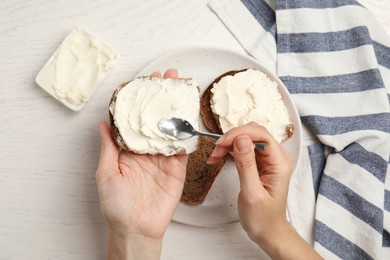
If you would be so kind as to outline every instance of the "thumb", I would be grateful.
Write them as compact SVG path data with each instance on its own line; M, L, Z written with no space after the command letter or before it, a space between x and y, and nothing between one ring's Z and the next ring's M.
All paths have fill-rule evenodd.
M240 182L241 192L242 192L250 196L255 194L259 192L259 190L264 189L262 185L260 180L256 162L255 155L254 147L252 141L249 136L243 135L237 137L234 141L233 147L235 164L238 171Z
M119 150L112 139L110 131L110 127L105 121L101 120L99 123L99 127L101 140L101 149L99 166L98 168L103 171L97 171L100 172L107 173L114 172L113 169L117 170L118 166L118 162Z

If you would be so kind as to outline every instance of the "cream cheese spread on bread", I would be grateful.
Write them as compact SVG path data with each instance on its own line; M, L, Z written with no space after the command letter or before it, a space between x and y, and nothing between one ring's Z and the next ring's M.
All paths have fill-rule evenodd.
M93 93L112 69L116 63L117 59L117 54L106 45L97 40L90 34L78 28L76 28L67 36L49 60L42 69L37 76L36 81L40 86L61 102L72 108L82 105L87 102Z
M226 132L232 128L246 124L252 121L256 122L264 126L278 142L282 142L285 138L286 134L286 127L292 124L287 108L280 93L276 82L270 79L267 75L260 71L252 69L247 70L223 77L218 82L213 84L213 88L211 89L212 97L210 101L211 109L219 118L219 122L223 131Z
M159 130L158 125L159 121L163 119L174 117L182 118L188 121L194 126L198 126L199 104L199 94L198 83L191 79L175 79L155 77L139 77L130 82L117 92L115 102L112 102L109 109L113 116L115 125L119 130L121 138L129 150L142 154L159 154L168 155L185 153L188 154L193 152L197 149L198 143L198 138L194 137L186 140L174 140L166 136Z

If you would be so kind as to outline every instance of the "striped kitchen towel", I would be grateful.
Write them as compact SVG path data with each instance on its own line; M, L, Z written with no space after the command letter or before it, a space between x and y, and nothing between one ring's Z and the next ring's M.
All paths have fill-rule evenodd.
M369 11L357 2L352 0L210 0L209 7L214 11L247 51L261 63L278 75L289 90L300 114L304 130L304 148L300 165L292 180L289 193L288 210L291 222L306 241L312 244L317 252L327 259L390 259L390 169L389 165L390 155L390 39Z

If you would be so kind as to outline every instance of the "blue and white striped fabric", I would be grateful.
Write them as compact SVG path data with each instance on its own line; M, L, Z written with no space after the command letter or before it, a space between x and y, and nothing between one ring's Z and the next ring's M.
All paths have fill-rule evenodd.
M389 165L390 155L390 39L368 10L353 0L212 0L208 4L248 52L279 76L289 90L298 108L304 128L304 149L301 163L291 182L288 203L288 211L291 222L302 236L326 259L390 259L390 169Z

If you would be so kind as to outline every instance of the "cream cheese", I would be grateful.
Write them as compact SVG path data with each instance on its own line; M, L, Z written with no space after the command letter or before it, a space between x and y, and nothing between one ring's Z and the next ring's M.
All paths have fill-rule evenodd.
M116 53L106 45L96 39L88 33L78 28L76 28L67 36L38 74L36 78L36 83L58 100L73 110L80 110L89 100L92 95L115 65L118 57Z
M116 101L112 103L109 109L114 117L115 124L119 130L121 136L127 147L134 152L142 154L159 154L170 155L180 153L193 153L197 148L198 141L196 137L185 140L174 140L166 136L159 130L158 125L159 121L163 119L174 117L182 118L188 121L195 127L199 125L198 119L199 111L199 92L197 82L191 79L169 79L154 77L141 77L135 79L129 83L117 93Z
M210 101L212 111L219 116L219 119L223 132L226 132L232 128L246 124L252 121L256 122L264 126L278 142L282 142L286 133L286 126L292 123L286 106L280 93L276 82L270 79L267 75L260 71L251 69L224 77L216 84L215 82L211 91L213 95Z

